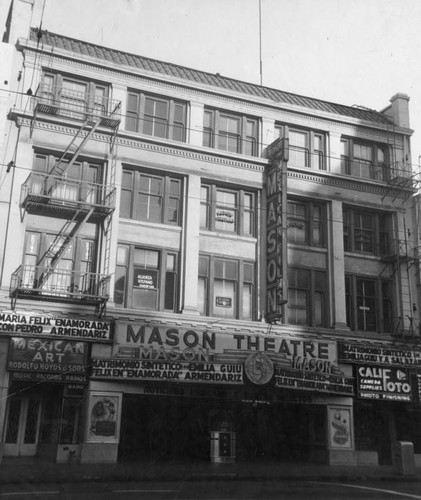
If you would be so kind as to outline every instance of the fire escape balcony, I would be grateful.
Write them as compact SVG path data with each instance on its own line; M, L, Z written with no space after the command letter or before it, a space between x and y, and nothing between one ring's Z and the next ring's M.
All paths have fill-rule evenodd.
M22 219L26 213L48 216L63 219L72 219L79 213L82 217L84 211L93 209L90 217L87 222L98 223L104 220L114 211L116 190L113 186L67 178L62 176L56 176L42 173L32 172L23 184L21 190L21 200Z
M406 162L394 162L390 167L390 177L389 182L392 186L405 189L415 189L416 180L410 163Z
M65 270L57 268L52 269L44 266L21 265L16 271L12 273L10 287L10 296L14 302L18 299L27 299L91 305L98 306L107 302L109 298L109 292L110 276L89 272L81 272Z
M119 127L121 120L120 116L121 112L121 101L92 93L76 91L52 85L42 81L37 90L33 96L33 103L34 119L40 114L56 116L84 121L100 121L100 126L110 128L115 130Z

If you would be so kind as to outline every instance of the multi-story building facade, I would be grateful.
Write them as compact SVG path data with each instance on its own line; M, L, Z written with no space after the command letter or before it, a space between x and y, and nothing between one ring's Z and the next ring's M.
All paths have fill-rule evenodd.
M0 346L0 421L3 456L35 455L59 461L71 459L94 462L163 457L211 460L274 459L350 464L390 463L394 441L412 441L417 455L421 454L421 412L419 397L419 288L417 257L418 234L411 185L411 162L408 96L397 93L383 112L318 100L109 49L23 25L31 3L17 2L1 49L10 63L1 98L4 168L0 188L1 231Z

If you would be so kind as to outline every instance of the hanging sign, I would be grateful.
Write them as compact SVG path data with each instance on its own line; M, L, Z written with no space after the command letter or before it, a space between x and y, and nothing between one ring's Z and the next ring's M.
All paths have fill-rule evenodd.
M322 392L338 394L350 396L354 395L354 380L351 378L338 375L325 374L306 371L293 370L280 368L275 368L275 386L284 388Z
M27 335L31 336L35 335L53 337L67 339L76 339L99 342L112 340L112 323L108 321L61 317L55 317L48 315L43 315L22 313L11 311L0 311L0 334L4 334L12 336L17 335Z
M358 397L364 399L380 400L399 401L412 401L412 391L408 371L404 369L391 367L376 367L364 365L365 366L357 366L357 377Z
M12 371L37 372L79 374L86 374L87 346L84 342L18 337L13 337L10 339L7 363L7 370Z
M135 360L117 359L110 359L92 358L92 378L101 379L147 380L179 382L204 383L229 384L243 384L243 368L241 365L221 364L206 364L174 362L156 362Z
M403 349L391 345L365 344L357 344L345 342L338 343L338 357L340 362L349 363L367 364L378 365L407 367L416 366L421 366L421 351L413 349Z

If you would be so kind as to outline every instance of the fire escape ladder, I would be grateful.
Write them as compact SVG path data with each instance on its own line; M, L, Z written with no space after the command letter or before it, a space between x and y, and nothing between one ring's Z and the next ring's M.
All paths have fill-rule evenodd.
M100 117L96 121L86 120L78 130L60 158L49 173L52 176L62 176L73 164L77 159L81 151L100 124ZM70 154L71 158L67 163L66 158ZM78 139L82 140L77 144ZM83 138L83 133L87 133Z
M83 226L88 220L92 214L94 209L92 208L88 210L84 209L80 209L71 220L66 221L60 232L58 233L50 246L41 258L37 264L37 266L41 266L46 259L50 259L46 267L46 269L39 277L37 281L37 287L40 288L51 275L54 271L55 267L63 254L67 249L75 237L79 232Z

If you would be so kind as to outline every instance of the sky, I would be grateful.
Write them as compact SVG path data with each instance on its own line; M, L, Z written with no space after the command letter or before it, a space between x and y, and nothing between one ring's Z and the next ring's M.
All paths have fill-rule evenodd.
M41 28L98 44L250 82L259 83L262 76L263 85L299 94L348 105L358 105L380 111L389 105L390 98L398 92L410 95L410 126L415 130L412 140L412 163L417 167L421 161L421 86L421 0L45 0ZM34 14L34 25L38 25L44 0L36 0L41 2L38 12ZM259 24L259 2L261 6L261 21ZM260 74L260 52L262 63L262 74Z

